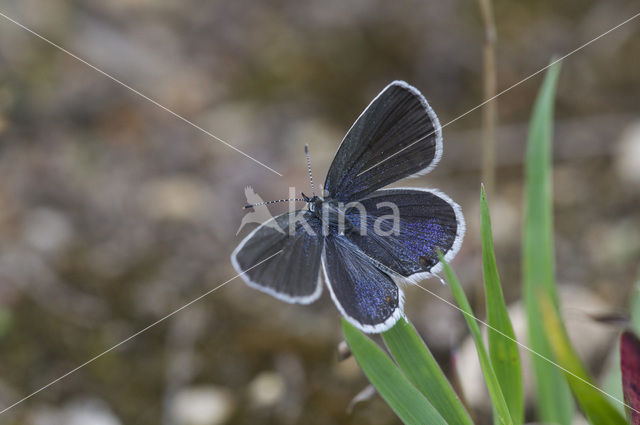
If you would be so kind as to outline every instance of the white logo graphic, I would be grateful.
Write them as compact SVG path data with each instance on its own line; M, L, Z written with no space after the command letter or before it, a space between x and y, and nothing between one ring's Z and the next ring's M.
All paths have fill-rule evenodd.
M252 205L253 211L249 212L243 216L240 226L236 233L236 237L245 225L251 223L260 224L264 224L268 227L270 227L279 232L284 234L285 232L278 226L274 220L271 220L273 217L261 197L257 194L250 185L245 188L245 196L248 205Z
M310 215L314 220L320 220L322 224L322 235L326 236L334 231L341 235L356 232L365 237L371 229L376 236L398 236L400 232L400 212L398 206L391 202L382 202L376 204L370 215L364 205L359 202L350 202L346 204L342 202L325 201L314 195L311 199L303 194L301 199L293 197L296 192L294 187L289 188L291 198L265 202L249 185L244 189L247 202L245 209L254 209L244 215L236 235L238 235L244 226L249 223L262 224L284 235L288 231L291 236L297 234L301 229L312 236L316 234L308 220ZM283 227L278 225L266 205L280 202L289 202L289 216ZM294 201L303 201L307 203L307 209L295 209Z
M273 229L282 234L286 234L285 230L276 223L266 205L282 202L289 202L288 232L292 237L302 228L308 234L315 236L315 232L308 221L310 213L313 220L322 220L322 235L327 236L331 229L341 235L358 231L361 236L366 236L368 228L373 224L374 235L381 236L400 235L400 211L397 205L391 202L383 202L376 204L376 213L369 215L366 206L359 202L350 202L346 204L328 199L326 200L315 195L308 146L304 145L312 194L311 198L301 193L302 198L295 198L297 192L295 187L289 187L289 199L274 200L266 202L249 186L244 189L247 202L245 209L253 208L253 210L245 215L236 234L236 237L244 226L249 223L262 224ZM304 202L308 205L306 210L296 210L294 202ZM392 214L381 214L389 209ZM323 196L329 198L328 194L323 192ZM354 216L353 211L357 210L358 214Z

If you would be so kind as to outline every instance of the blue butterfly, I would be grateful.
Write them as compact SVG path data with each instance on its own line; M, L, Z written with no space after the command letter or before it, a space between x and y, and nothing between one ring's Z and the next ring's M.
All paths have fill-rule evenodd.
M433 189L413 188L382 188L401 179L426 174L434 168L442 156L442 130L436 115L420 92L404 81L393 81L375 98L353 124L340 145L327 175L322 196L302 197L308 208L282 214L259 226L240 243L231 256L232 264L248 285L289 303L308 304L318 299L322 291L322 276L338 309L348 321L364 332L376 333L388 330L403 316L404 296L399 283L414 283L438 273L442 268L437 252L442 252L446 261L450 261L460 249L465 230L465 223L460 206L443 193ZM393 227L386 217L393 217Z

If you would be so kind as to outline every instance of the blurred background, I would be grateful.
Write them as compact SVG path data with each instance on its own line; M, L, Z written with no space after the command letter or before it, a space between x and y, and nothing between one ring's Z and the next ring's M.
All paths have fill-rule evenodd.
M235 236L243 215L244 187L250 185L266 200L288 197L288 186L309 190L303 147L308 142L317 183L321 183L341 138L369 101L390 81L402 78L422 91L444 124L482 102L485 29L479 3L471 0L434 1L204 0L20 1L0 0L1 11L283 174L281 178L0 16L0 406L6 407L235 275L228 256L252 225ZM247 287L237 279L0 416L0 423L38 425L398 424L398 419L377 395L349 409L348 405L368 383L353 359L338 361L339 315L326 293L312 306L288 305ZM602 374L616 329L593 321L593 314L623 314L638 273L640 246L640 21L634 21L565 60L559 81L554 146L554 188L557 273L573 338L595 374ZM638 12L637 1L540 0L520 2L495 0L497 87L501 91ZM498 262L517 329L519 318L523 156L529 115L541 79L538 75L497 99L496 182L489 190ZM482 109L444 128L444 157L433 173L401 184L441 189L462 205L469 226L464 245L453 264L480 313L483 305L479 236L479 191L481 179ZM418 288L406 288L407 313L447 372L455 377L452 358L466 378L460 380L479 423L489 423L483 388L460 313ZM434 279L421 284L449 299L449 290Z

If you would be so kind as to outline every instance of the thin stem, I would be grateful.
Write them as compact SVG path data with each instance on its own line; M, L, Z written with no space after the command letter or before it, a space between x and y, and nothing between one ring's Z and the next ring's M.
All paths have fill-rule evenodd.
M484 98L490 99L495 97L497 90L497 77L496 54L495 50L497 35L493 13L492 0L478 0L480 6L485 32L485 40L483 48L483 90ZM495 156L497 117L497 100L484 105L482 116L482 179L488 193L495 191L496 173Z

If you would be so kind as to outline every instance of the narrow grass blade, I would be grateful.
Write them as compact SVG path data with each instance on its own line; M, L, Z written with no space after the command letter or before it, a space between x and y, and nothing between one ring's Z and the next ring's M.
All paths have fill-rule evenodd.
M413 326L403 318L395 326L382 334L384 340L397 364L408 378L425 397L430 401L433 406L450 425L473 425L471 418L426 345Z
M604 378L602 382L602 389L609 394L619 400L623 400L624 396L622 388L622 375L620 365L621 365L620 350L620 344L617 340L607 361L605 368ZM624 414L625 407L618 403L612 403L620 412Z
M622 375L622 384L625 401L635 410L628 411L632 425L640 425L640 398L640 341L632 331L626 331L621 335L620 344L620 364Z
M521 365L519 352L512 324L508 314L502 291L493 245L491 221L484 186L481 187L481 229L483 268L485 287L488 324L503 334L489 330L488 337L490 358L510 412L514 424L519 425L523 423L524 417L524 409Z
M513 423L507 404L494 369L486 349L479 327L467 298L455 274L447 262L446 264L443 256L439 253L440 260L444 267L445 275L457 304L463 313L476 347L479 360L495 412L498 416L499 422L503 424L512 425Z
M541 321L547 333L556 361L564 370L566 379L581 409L591 425L623 425L627 423L621 413L608 401L612 399L596 387L592 379L571 345L565 328L551 298L543 292L539 294L539 304L542 312Z
M623 385L621 367L621 355L620 355L622 348L619 340L613 348L606 369L605 378L603 382L603 388L605 391L618 399L626 399L623 393ZM632 291L630 305L630 327L636 334L640 333L640 279L638 279ZM625 409L624 406L615 403L613 404L623 413ZM640 410L640 405L634 408ZM640 414L637 418L640 419Z
M541 314L537 296L541 289L552 299L554 307L558 312L558 297L555 285L554 270L551 169L553 112L556 84L561 66L557 64L549 67L535 103L530 125L526 157L525 216L523 242L523 293L528 321L529 345L532 349L546 357L552 358L552 352L541 322ZM574 413L574 406L568 386L561 373L553 366L533 354L532 361L536 383L538 415L540 421L565 425L571 425Z
M409 381L380 347L354 327L343 319L342 328L347 342L359 365L369 380L374 386L378 392L403 422L407 425L422 425L426 424L441 425L446 425L446 422L438 412L429 402Z

